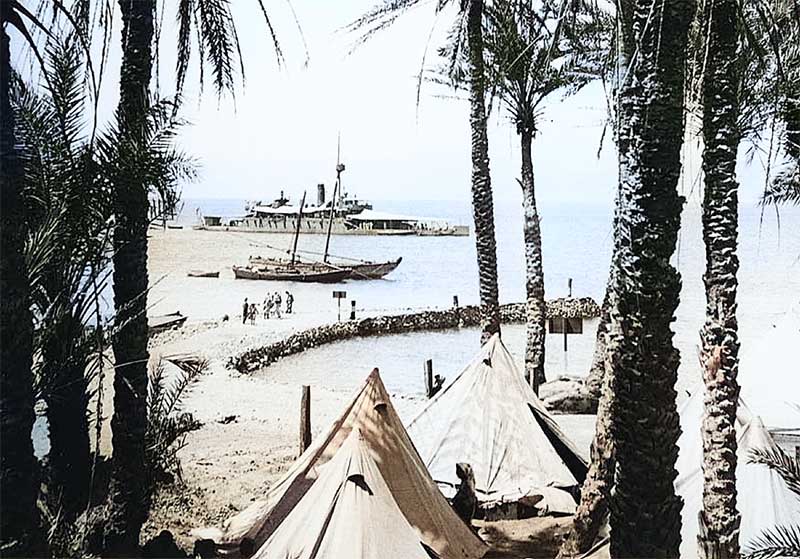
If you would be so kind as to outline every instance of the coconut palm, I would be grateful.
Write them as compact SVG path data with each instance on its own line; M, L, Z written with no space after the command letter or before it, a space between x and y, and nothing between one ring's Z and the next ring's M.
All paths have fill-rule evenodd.
M706 296L706 319L701 331L701 360L706 391L702 429L704 486L698 545L701 557L717 558L738 556L740 515L736 507L736 416L739 392L737 380L739 343L736 313L737 278L738 185L736 178L736 159L740 140L739 123L739 95L741 66L737 0L717 0L703 2L700 33L706 44L702 76L704 197L703 204L703 235L706 251L706 270L704 276Z
M610 505L611 553L613 557L678 557L682 501L675 493L677 442L680 433L675 388L679 358L670 326L679 301L680 275L669 261L675 250L683 201L677 192L684 127L683 120L684 76L689 26L696 6L693 0L677 0L665 3L648 0L618 0L617 7L619 61L616 104L619 159L619 185L610 298L610 326L607 338L614 398L610 415L617 469L614 490Z
M481 344L500 329L495 229L488 146L486 97L487 81L485 68L483 28L484 0L437 0L436 5L437 14L452 4L458 4L458 17L454 33L456 45L455 52L461 52L460 45L467 43L467 78L469 86L472 172L471 184L472 204L479 277L479 286L481 321ZM402 14L422 3L424 0L384 0L350 25L349 30L362 32L361 41L365 41L375 33L388 27Z

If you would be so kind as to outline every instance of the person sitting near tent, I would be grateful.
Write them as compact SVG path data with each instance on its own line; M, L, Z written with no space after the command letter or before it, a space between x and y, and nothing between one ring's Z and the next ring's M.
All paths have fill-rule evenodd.
M471 522L475 515L478 501L475 491L475 481L473 469L470 464L464 463L460 463L456 464L456 476L461 480L456 493L452 500L452 506L457 514L467 525L471 527Z
M438 374L434 374L433 385L431 388L431 392L430 397L432 398L435 394L439 392L443 386L445 378Z
M285 293L286 295L286 314L292 314L292 311L294 299L292 293L287 290Z

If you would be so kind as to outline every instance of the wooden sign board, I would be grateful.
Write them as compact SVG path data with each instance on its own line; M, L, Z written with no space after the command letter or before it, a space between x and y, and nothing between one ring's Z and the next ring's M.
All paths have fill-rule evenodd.
M548 321L548 331L552 334L583 334L583 322L582 318L550 318Z
M345 291L333 291L333 298L336 299L345 299L347 295Z

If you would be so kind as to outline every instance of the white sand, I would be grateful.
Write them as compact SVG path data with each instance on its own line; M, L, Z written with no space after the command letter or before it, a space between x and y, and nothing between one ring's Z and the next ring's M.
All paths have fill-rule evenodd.
M258 497L278 478L298 453L300 383L283 379L279 382L270 379L269 375L243 376L224 367L231 355L278 340L293 331L336 320L335 306L310 297L310 291L296 296L297 313L279 320L261 321L255 326L241 324L240 307L244 296L260 302L265 292L277 289L269 284L234 280L228 266L234 262L245 262L252 249L247 243L234 242L225 234L186 230L153 231L150 241L149 263L151 279L163 278L154 286L150 300L155 302L150 315L179 310L190 317L184 328L159 335L152 343L151 360L161 355L192 353L206 357L211 365L186 398L184 408L204 424L201 429L189 435L186 446L180 453L185 485L158 494L145 535L169 528L186 548L191 546L190 529L200 526L220 522ZM351 396L351 392L317 384L312 391L312 429L316 435L328 426ZM564 416L562 423L567 431L587 454L593 430L593 416ZM392 394L400 414L422 403L419 399L401 394ZM220 269L222 273L220 279L188 278L186 272L192 269ZM232 316L228 322L208 323L227 313ZM228 423L220 422L229 415L236 418Z

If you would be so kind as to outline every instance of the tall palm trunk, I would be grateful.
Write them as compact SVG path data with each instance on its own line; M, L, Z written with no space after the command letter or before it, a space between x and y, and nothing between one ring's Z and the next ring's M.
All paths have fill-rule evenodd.
M669 261L675 250L684 199L678 195L677 184L680 173L680 152L684 133L683 110L684 78L688 31L695 7L694 0L618 0L618 16L621 26L621 82L618 89L619 209L616 221L608 349L612 354L612 429L616 459L615 491L610 504L611 557L679 557L682 500L675 493L677 442L680 433L675 387L680 356L674 345L670 325L679 301L681 278Z
M520 130L522 168L521 168L524 218L523 227L526 267L526 312L527 316L526 335L525 372L534 390L538 395L538 387L546 381L544 368L545 356L546 315L545 308L543 263L542 265L542 245L539 218L536 205L532 157L532 142L533 130L523 126Z
M704 487L698 544L700 556L711 559L734 558L739 556L739 533L740 517L736 507L737 498L736 483L737 447L735 424L739 392L737 380L739 341L736 315L737 271L738 187L735 168L739 136L737 125L739 109L738 95L739 75L737 57L738 36L736 0L706 1L704 21L708 24L708 42L703 87L703 134L704 138L703 167L705 182L703 213L703 234L706 250L706 269L704 277L707 304L705 323L701 331L703 374L706 391L704 400L705 410L702 427Z
M0 217L2 241L0 255L0 417L0 499L3 509L0 519L0 547L2 556L31 556L41 552L42 536L39 532L39 519L36 503L39 488L37 462L33 452L32 429L35 418L32 367L33 322L29 302L28 280L24 256L24 247L26 235L26 217L23 204L21 166L16 154L14 124L9 95L11 80L9 38L3 25L0 41ZM0 8L4 25L11 6L5 4Z
M106 555L130 555L136 551L140 530L148 512L148 498L145 487L145 448L147 377L147 340L146 293L148 285L147 264L147 213L148 207L147 186L139 175L121 176L114 186L114 209L115 213L113 275L117 328L113 341L115 363L114 398L114 414L112 420L113 461L110 494L110 517L106 522L105 543ZM122 63L120 81L120 99L118 112L123 141L135 146L143 138L148 106L148 87L151 80L154 0L119 0L122 17Z
M485 85L482 30L483 0L463 0L468 2L467 25L469 59L471 147L472 167L472 199L479 278L482 335L481 342L485 343L491 335L500 331L495 230L489 162L486 109L485 104Z
M558 559L580 557L589 550L606 522L608 514L609 499L614 482L615 461L611 422L611 410L613 403L612 381L613 367L609 366L600 375L602 382L599 399L595 432L591 447L591 462L581 489L581 499L573 519L570 531L560 547Z

